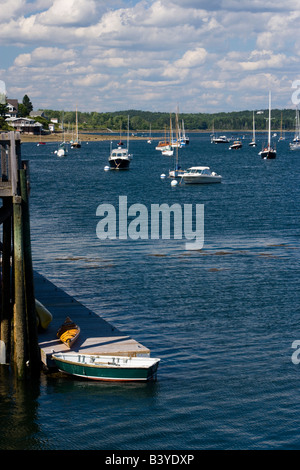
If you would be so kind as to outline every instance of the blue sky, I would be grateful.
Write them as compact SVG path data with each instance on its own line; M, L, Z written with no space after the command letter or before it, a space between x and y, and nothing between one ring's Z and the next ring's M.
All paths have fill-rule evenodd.
M0 80L5 81L8 97L21 100L26 93L36 109L43 108L67 110L93 111L102 112L132 109L172 112L179 106L180 112L212 112L266 108L268 104L268 91L272 90L272 105L277 108L292 108L292 83L300 79L300 55L299 42L300 0L251 0L109 0L0 0Z

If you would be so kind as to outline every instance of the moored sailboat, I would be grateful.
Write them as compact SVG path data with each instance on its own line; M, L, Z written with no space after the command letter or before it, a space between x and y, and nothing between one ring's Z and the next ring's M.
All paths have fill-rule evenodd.
M253 135L252 140L249 144L249 146L256 147L256 143L255 128L255 121L254 110L253 112Z
M275 159L277 154L276 150L271 144L271 92L269 92L269 109L268 128L268 143L266 147L260 152L259 153L263 159Z
M79 140L78 129L78 122L77 105L76 107L76 137L74 141L72 142L71 146L72 150L74 148L80 148L81 146L81 141Z
M176 151L174 165L174 169L169 171L169 177L174 178L181 178L183 174L183 171L179 165L179 154L178 149L181 147L177 146L175 147ZM176 115L176 141L178 141L179 124L178 121L178 112Z
M283 134L283 120L282 111L281 113L281 123L280 132L280 136L278 140L278 142L284 141L285 140L285 136Z
M300 148L300 124L299 115L299 111L300 110L296 109L296 117L295 132L293 141L289 144L290 148L290 150L299 150Z

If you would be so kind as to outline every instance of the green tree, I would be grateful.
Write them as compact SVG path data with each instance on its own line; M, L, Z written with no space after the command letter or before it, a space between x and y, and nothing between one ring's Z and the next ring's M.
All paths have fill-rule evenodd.
M27 94L23 97L22 103L25 107L27 111L27 114L28 116L33 109L33 107L32 103L29 98Z
M4 118L8 110L8 108L6 104L0 104L0 116Z
M26 105L25 107L22 103L19 103L18 108L18 116L23 117L29 116L28 115L29 113L27 111Z

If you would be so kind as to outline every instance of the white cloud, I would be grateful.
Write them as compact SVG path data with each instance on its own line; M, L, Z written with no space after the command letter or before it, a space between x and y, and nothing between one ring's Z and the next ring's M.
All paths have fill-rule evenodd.
M123 109L150 105L159 110L169 110L171 101L178 102L179 96L188 107L184 111L197 111L200 105L214 110L235 107L242 110L250 101L250 95L257 100L265 98L265 92L271 86L282 92L282 102L287 103L289 83L298 78L298 57L300 6L298 0L287 0L283 3L278 0L255 0L251 2L244 0L146 0L129 2L125 0L33 0L0 0L0 44L9 66L1 65L0 78L5 80L9 94L26 89L37 99L33 106L40 107L44 103L52 102L51 107L69 108L74 105L74 97L81 86L78 106L88 111L96 105L102 110L115 110L117 106Z
M284 54L274 54L270 51L253 51L250 56L251 60L240 63L241 68L246 71L250 71L262 69L262 70L269 69L281 69L286 66L290 62ZM256 58L259 56L259 59Z
M21 14L23 10L26 3L26 0L0 0L0 22L9 20L16 17Z
M84 76L78 78L73 81L74 85L86 87L93 86L100 86L109 79L109 76L106 76L100 73L95 73L93 74L88 74Z
M88 24L93 21L94 16L96 12L96 5L94 0L54 0L53 3L49 9L37 15L37 22L46 25L58 26L63 25L77 25Z
M186 51L182 58L176 61L174 65L177 67L182 68L189 68L198 66L204 63L207 56L207 51L203 48L200 48L200 47L193 50Z
M172 3L188 8L196 8L211 11L232 11L263 12L267 11L271 12L278 11L296 10L300 10L300 6L298 0L286 0L283 2L280 0L252 0L250 3L249 0L172 0Z
M21 67L32 65L36 65L41 66L42 63L55 62L63 62L75 59L76 53L72 50L64 50L59 48L53 47L40 47L29 53L21 54L14 60L14 65Z

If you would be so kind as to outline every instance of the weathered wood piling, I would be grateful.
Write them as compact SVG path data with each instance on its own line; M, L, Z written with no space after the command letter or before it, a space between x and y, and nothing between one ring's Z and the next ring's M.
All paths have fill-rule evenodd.
M39 349L35 308L35 299L30 238L30 226L27 175L28 171L28 162L21 161L21 143L19 133L10 132L0 134L1 169L0 178L0 198L2 198L3 204L0 210L0 222L3 236L2 247L2 275L0 329L0 339L5 346L6 356L6 363L11 365L19 379L23 379L34 374L38 374L40 370L40 353Z

